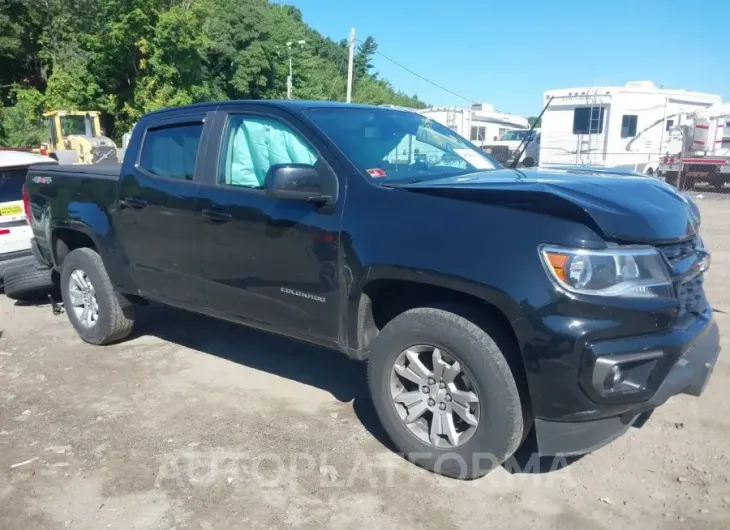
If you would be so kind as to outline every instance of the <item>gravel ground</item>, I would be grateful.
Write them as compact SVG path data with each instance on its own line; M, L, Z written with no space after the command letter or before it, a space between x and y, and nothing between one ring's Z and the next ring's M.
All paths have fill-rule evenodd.
M168 308L150 307L141 312L139 328L132 340L102 349L81 343L64 316L53 316L48 306L19 306L0 296L0 528L141 528L338 528L435 528L458 527L595 529L624 528L730 528L730 414L730 360L722 353L707 391L701 398L677 397L658 410L642 429L634 429L609 446L573 462L522 459L522 473L499 468L481 480L461 482L431 474L403 461L387 449L367 396L363 367L339 355ZM708 241L715 254L706 285L721 329L730 329L730 229L730 202L706 195L700 202ZM722 334L723 348L729 352L728 333Z

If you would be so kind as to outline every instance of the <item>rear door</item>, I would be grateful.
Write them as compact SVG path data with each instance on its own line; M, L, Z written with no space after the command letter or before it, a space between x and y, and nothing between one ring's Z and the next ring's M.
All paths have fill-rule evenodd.
M30 248L31 230L25 219L22 200L22 187L25 182L27 168L0 168L0 260L7 259L22 252L27 252Z
M119 234L126 256L132 267L134 280L142 293L150 297L167 301L202 306L204 300L199 233L202 220L195 210L199 185L201 153L204 149L203 140L206 136L206 113L200 112L149 121L129 151L137 154L135 164L123 164L119 193Z

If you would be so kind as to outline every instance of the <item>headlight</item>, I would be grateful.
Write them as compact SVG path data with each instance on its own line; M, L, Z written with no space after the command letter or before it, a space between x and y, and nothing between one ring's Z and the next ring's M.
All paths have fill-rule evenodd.
M654 249L612 249L600 250L570 249L557 247L543 246L540 253L547 270L555 281L563 288L574 293L603 296L652 298L657 297L672 297L674 293L667 265L660 253Z

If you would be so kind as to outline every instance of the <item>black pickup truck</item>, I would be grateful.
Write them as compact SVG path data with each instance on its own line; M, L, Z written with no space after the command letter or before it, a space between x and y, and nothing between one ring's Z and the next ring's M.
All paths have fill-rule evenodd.
M506 169L454 132L417 113L394 109L332 103L255 101L201 104L149 113L135 126L122 167L64 166L32 168L27 175L25 201L36 257L57 272L68 318L82 339L96 345L122 340L132 331L137 304L154 301L233 321L334 349L367 362L369 389L380 420L397 449L422 466L450 476L476 478L507 459L534 429L541 455L582 454L606 444L633 426L640 427L656 407L675 394L701 394L719 354L719 333L702 286L710 258L699 235L700 216L695 204L658 180L637 175L581 169Z

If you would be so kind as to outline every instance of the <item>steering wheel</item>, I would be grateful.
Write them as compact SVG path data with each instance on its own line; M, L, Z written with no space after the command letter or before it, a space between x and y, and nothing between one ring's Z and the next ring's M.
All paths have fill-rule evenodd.
M429 167L428 166L425 162L421 161L417 161L410 165L411 168L416 170L423 171L428 171Z

